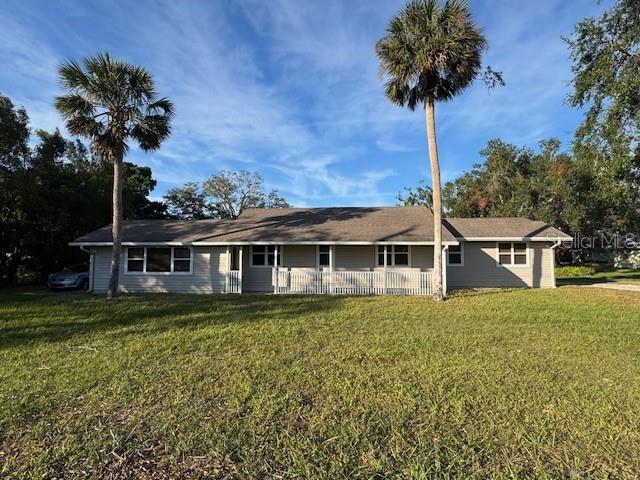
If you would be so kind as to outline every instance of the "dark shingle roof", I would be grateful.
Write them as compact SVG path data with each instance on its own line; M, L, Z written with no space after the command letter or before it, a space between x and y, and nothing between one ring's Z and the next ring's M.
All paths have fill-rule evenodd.
M542 238L549 238L553 240L562 239L570 240L571 237L557 229L543 222L520 217L501 217L497 218L451 218L445 219L444 224L456 238L531 238L535 237Z
M433 240L433 224L431 211L424 207L330 207L332 208L286 209L247 209L237 220L197 220L189 221L167 220L142 220L125 222L123 233L123 242L191 243L196 242L227 243L244 242L424 242ZM518 218L505 219L450 219L445 221L443 231L443 241L452 241L461 237L481 237L494 238L542 236L553 233L557 237L565 234L541 222ZM76 239L73 243L99 243L112 241L110 225Z

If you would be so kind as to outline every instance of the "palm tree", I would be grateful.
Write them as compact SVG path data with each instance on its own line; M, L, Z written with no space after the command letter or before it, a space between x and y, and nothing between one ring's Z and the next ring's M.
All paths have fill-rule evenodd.
M118 294L123 215L122 202L123 174L123 160L130 140L136 142L143 151L152 151L158 149L160 145L170 134L170 121L173 115L173 104L166 98L157 98L152 77L143 67L131 65L123 61L114 59L107 53L85 58L82 66L74 61L68 61L59 66L59 76L67 93L55 99L56 108L65 120L66 128L71 134L88 138L95 154L113 163L114 172L113 191L113 220L112 224L113 246L109 285L107 294L109 298Z
M442 205L440 171L435 126L435 103L449 100L462 92L480 73L482 52L487 48L487 42L478 26L473 22L467 2L463 0L446 0L442 5L436 0L414 0L405 6L389 23L386 35L377 42L376 49L382 74L386 76L385 94L390 101L413 110L419 105L424 105L429 156L431 166L433 198L434 244L434 264L433 297L437 300L443 300L442 273Z

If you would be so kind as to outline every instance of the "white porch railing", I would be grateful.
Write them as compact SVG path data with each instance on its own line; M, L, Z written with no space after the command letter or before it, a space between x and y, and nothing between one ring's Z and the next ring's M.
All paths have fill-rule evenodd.
M225 289L226 293L241 293L241 280L240 271L235 270L231 270L226 272Z
M432 276L430 272L410 271L387 271L385 276L385 271L331 271L274 269L273 277L274 293L283 294L336 294L359 295L432 295Z

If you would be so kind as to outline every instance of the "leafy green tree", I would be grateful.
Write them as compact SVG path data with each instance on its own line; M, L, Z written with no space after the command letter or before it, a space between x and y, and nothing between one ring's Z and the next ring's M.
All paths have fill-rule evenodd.
M275 189L265 193L263 178L256 172L242 170L238 172L221 171L201 184L194 182L188 182L184 186L172 188L164 197L170 217L186 219L211 218L233 219L238 217L246 208L286 208L290 206L286 200Z
M445 208L450 217L526 217L545 221L570 232L578 232L588 212L587 201L582 192L591 187L588 175L569 153L561 151L561 144L556 138L541 141L537 150L516 146L493 138L481 152L484 159L483 163L474 165L472 169L445 185L443 192Z
M62 137L59 131L49 132L35 129L35 137L31 138L27 113L22 109L16 109L8 98L0 95L0 117L4 118L0 126L0 224L0 284L8 284L26 280L26 276L33 280L44 280L47 274L65 265L85 260L77 248L68 247L68 242L80 235L109 223L111 215L113 183L112 166L108 163L92 157L85 145L78 140L71 142ZM162 216L164 205L147 198L156 183L149 168L124 162L123 202L127 218L146 218Z
M166 98L157 98L152 77L144 68L128 64L124 61L112 59L108 53L85 58L82 66L73 60L60 65L59 76L68 94L56 98L56 107L65 120L67 130L72 134L88 138L95 153L113 164L113 250L107 296L112 297L118 294L123 215L122 201L123 177L123 162L129 141L135 141L143 151L155 151L170 134L170 121L173 115L173 104Z
M270 190L264 199L258 206L261 208L289 208L292 206L279 194L278 190Z
M570 48L573 74L573 91L569 97L569 104L586 110L585 119L576 132L574 151L576 163L576 180L582 184L575 193L584 208L584 215L580 227L586 235L598 230L609 232L637 232L640 227L640 3L635 0L619 0L613 7L598 18L587 18L577 24L571 37L565 39Z
M264 194L262 190L263 182L262 178L257 172L253 173L243 170L238 172L222 171L206 180L203 184L203 192L208 202L210 209L215 213L215 217L231 219L236 218L247 208L258 206L264 202Z
M28 126L28 116L24 108L20 108L16 109L10 99L0 93L0 174L9 171L17 169L24 164L30 153L28 143L28 139L30 134ZM0 177L1 182L3 177Z
M26 177L25 168L30 157L28 116L24 108L16 108L8 97L0 94L0 243L0 284L13 283L24 252L23 235L23 203L25 199L25 191L23 187Z
M187 220L207 218L207 204L205 196L201 189L199 184L195 182L188 182L181 187L175 187L169 190L164 197L165 202L168 206L167 211L168 215L173 218L178 218Z
M469 8L465 0L446 0L441 4L436 0L414 0L408 4L389 23L386 35L376 43L376 52L379 58L381 71L386 77L385 94L390 101L402 107L406 106L413 111L418 105L424 108L425 114L433 193L434 241L434 299L443 300L442 277L442 206L440 167L436 138L435 109L436 102L448 101L458 95L481 74L481 57L488 44L478 26L472 20ZM486 74L501 83L499 74L490 70Z
M574 106L587 109L585 119L577 133L578 141L593 141L597 144L607 143L610 147L620 143L629 146L629 139L638 142L640 137L640 4L637 0L619 0L612 9L606 12L599 18L587 18L577 24L572 37L564 39L570 47L573 73L573 91L569 98L569 103Z
M403 191L398 194L397 199L401 206L424 206L432 208L433 202L432 189L421 180L418 185L414 188L405 187Z

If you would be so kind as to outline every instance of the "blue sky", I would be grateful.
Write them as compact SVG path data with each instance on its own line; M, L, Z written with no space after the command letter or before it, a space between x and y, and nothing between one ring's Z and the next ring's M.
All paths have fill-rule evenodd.
M429 179L423 113L399 109L385 100L373 46L403 1L240 0L236 1L55 1L3 0L0 9L0 91L28 110L34 128L52 129L63 125L53 106L53 98L61 92L55 71L60 61L105 51L151 70L161 95L170 97L177 107L173 135L158 152L148 154L132 149L127 160L151 167L159 185L151 196L157 199L170 187L192 180L200 181L221 169L260 171L268 187L278 189L294 206L392 205L399 190ZM461 97L436 109L443 180L451 180L480 160L479 152L489 139L497 137L521 145L535 146L540 139L555 135L568 145L581 114L565 105L571 74L567 48L560 37L571 33L574 24L584 16L595 15L611 6L611 1L581 0L541 0L537 1L471 0L472 11L490 42L485 62L503 73L507 86L489 93L481 83L469 88Z

